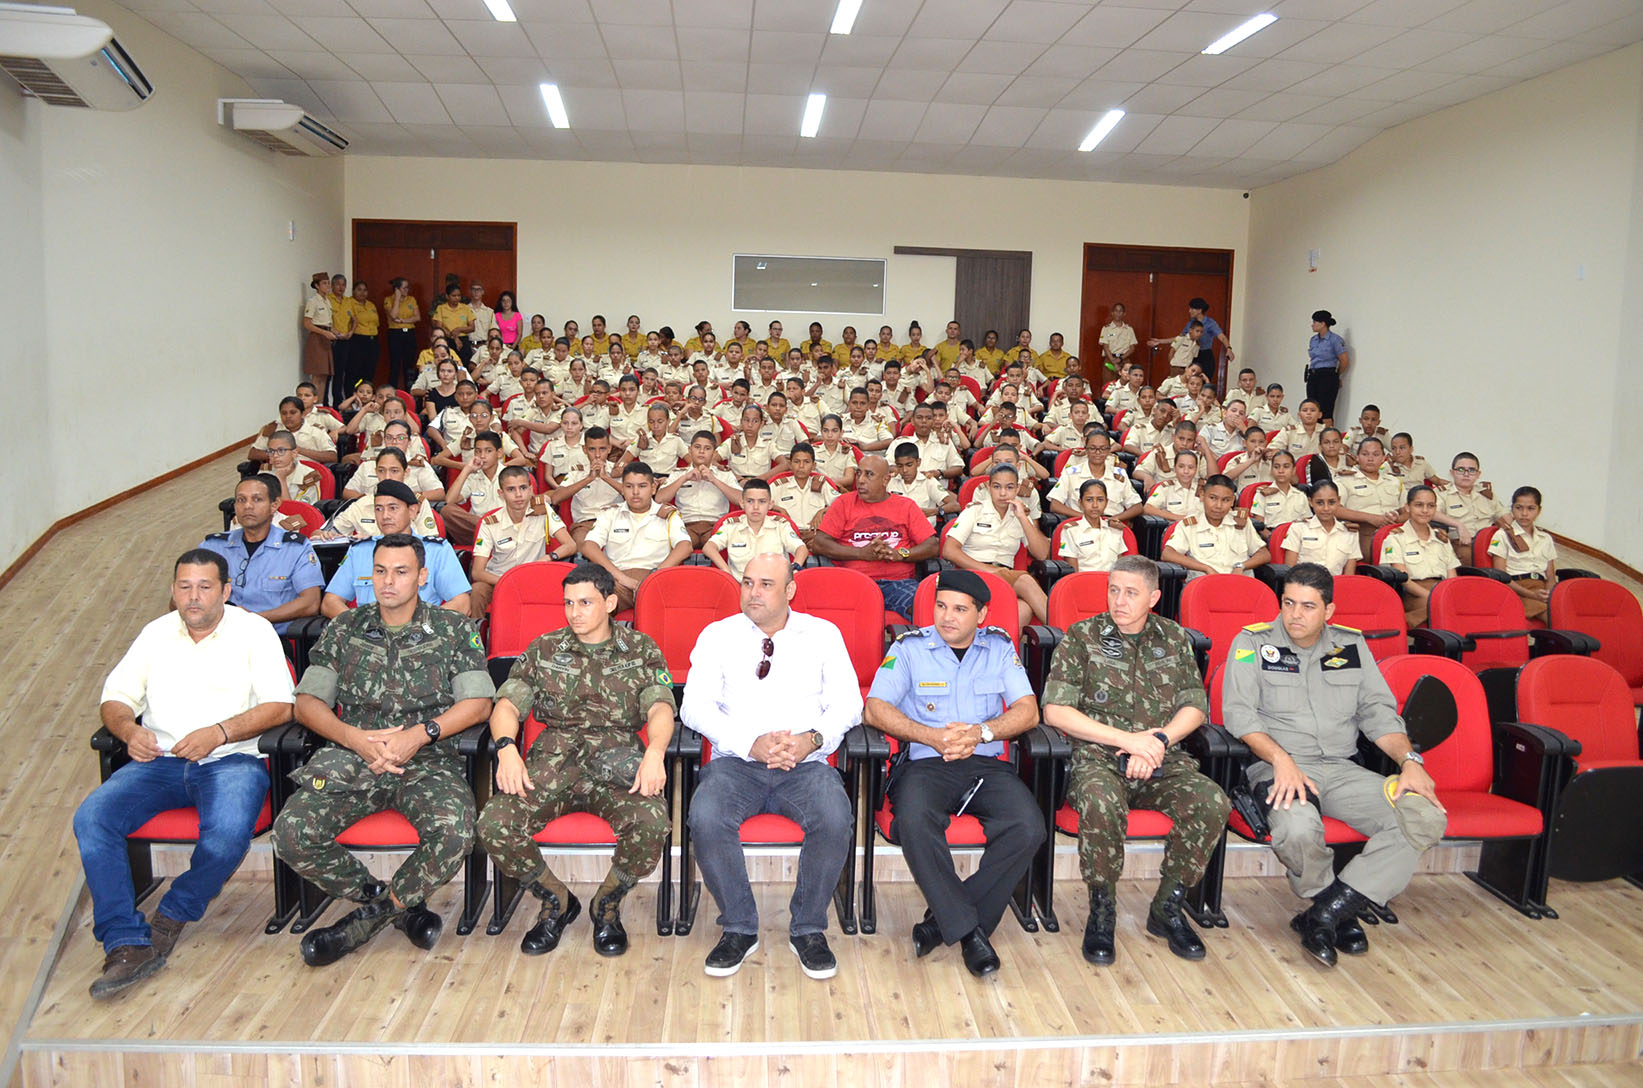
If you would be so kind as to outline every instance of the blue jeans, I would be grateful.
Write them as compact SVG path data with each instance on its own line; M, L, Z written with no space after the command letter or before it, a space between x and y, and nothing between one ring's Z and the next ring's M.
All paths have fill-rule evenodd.
M137 910L126 841L127 835L161 811L193 805L199 811L200 831L188 870L174 879L158 907L168 917L185 922L198 921L245 855L270 784L263 760L251 754L234 754L202 764L171 756L123 765L81 803L74 816L74 829L93 906L93 935L110 952L122 946L151 944L150 929L142 913Z
M838 771L821 760L804 762L789 771L772 770L765 765L726 755L707 762L690 802L689 828L702 878L719 908L718 924L728 933L758 934L758 908L748 880L740 832L743 820L760 813L776 813L794 820L804 832L794 892L790 901L790 933L794 936L826 932L827 907L852 849L852 812Z
M908 580L877 580L876 584L882 592L886 610L896 613L913 622L914 602L920 581L913 579Z

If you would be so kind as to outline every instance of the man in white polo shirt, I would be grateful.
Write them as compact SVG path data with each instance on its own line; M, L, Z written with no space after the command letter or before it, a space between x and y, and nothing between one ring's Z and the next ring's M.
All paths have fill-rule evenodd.
M93 935L106 949L103 973L90 987L93 998L110 997L161 970L186 924L197 921L244 856L269 789L268 774L257 752L257 735L291 719L294 698L291 677L276 633L268 620L227 603L232 589L225 558L215 552L194 548L175 563L171 595L175 610L147 624L105 681L99 713L104 727L125 745L131 759L81 803L73 822L93 909ZM150 920L137 910L125 837L161 811L190 806L199 810L199 837L187 871L174 879Z

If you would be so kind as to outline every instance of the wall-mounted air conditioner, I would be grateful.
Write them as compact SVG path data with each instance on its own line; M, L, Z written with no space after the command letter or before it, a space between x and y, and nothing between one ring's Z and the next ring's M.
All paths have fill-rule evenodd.
M155 89L104 22L75 14L74 9L0 2L0 68L21 86L24 93L49 105L108 110L130 110L151 97Z
M346 150L349 140L304 112L303 108L277 100L254 99L218 99L218 123L246 136L265 147L282 154L296 156L329 156Z

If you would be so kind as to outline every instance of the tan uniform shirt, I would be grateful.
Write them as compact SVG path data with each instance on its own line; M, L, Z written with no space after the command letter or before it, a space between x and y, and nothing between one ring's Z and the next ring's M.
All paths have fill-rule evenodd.
M1102 480L1107 486L1107 504L1103 512L1105 517L1114 517L1142 500L1127 477L1120 480L1103 476ZM1051 502L1058 501L1075 510L1080 508L1078 493L1084 482L1090 478L1087 474L1079 477L1064 473L1049 493L1048 498Z
M910 485L897 473L891 475L888 490L890 494L901 495L910 499L923 510L933 510L939 513L944 496L952 493L943 484L920 473ZM933 528L936 522L936 514L930 514L926 516ZM982 497L982 491L978 488L977 497Z
M1138 343L1134 328L1127 324L1109 323L1104 325L1099 335L1099 344L1114 355L1121 356L1133 351Z
M565 528L551 506L542 514L527 513L519 523L512 522L505 509L485 517L477 528L473 553L473 566L497 577L519 565L544 559L547 554L547 540Z
M471 471L464 481L461 494L454 497L455 502L467 502L469 511L479 516L504 505L501 489L500 476L503 466L499 460L493 476L486 476L482 470Z
M336 451L336 445L329 432L310 418L305 418L303 424L293 435L300 459L303 450L310 450L332 452ZM252 445L252 449L267 451L268 437L259 433Z
M720 549L725 561L737 579L741 578L749 561L755 556L769 553L785 555L791 560L803 543L790 523L780 516L772 515L766 517L757 532L752 529L745 513L726 519L708 540Z
M717 447L717 456L726 462L736 475L743 478L763 477L768 475L776 457L774 446L764 441L750 442L745 435L740 435L740 452L735 451L739 436L734 435Z
M1480 489L1475 486L1470 494L1463 493L1456 487L1449 486L1436 489L1439 513L1460 523L1468 532L1473 534L1495 523L1496 519L1507 515L1508 511L1498 499L1485 497Z
M774 504L780 507L794 522L805 527L812 525L817 515L824 511L831 502L838 498L840 493L831 483L823 478L820 492L812 491L807 483L801 487L792 476L772 483L772 496ZM890 489L893 493L898 477L892 476Z
M1117 559L1124 553L1125 544L1121 528L1103 517L1098 525L1093 526L1085 519L1067 522L1061 532L1059 558L1077 560L1079 571L1111 571Z
M1406 524L1387 534L1383 544L1378 563L1402 565L1412 580L1445 578L1458 567L1459 561L1445 534L1434 526L1429 539L1422 541L1411 524Z
M1275 412L1264 399L1259 405L1250 407L1249 416L1251 422L1262 427L1265 431L1281 430L1292 426L1297 422L1287 407L1282 405Z
M948 532L947 539L957 542L965 553L975 560L1008 568L1014 566L1017 553L1025 544L1026 536L1019 519L1011 509L999 513L989 498L980 503L972 503L962 511Z
M1324 428L1321 422L1309 436L1302 424L1297 420L1282 431L1273 441L1273 445L1290 453L1298 462L1305 457L1319 453L1319 439Z
M1285 492L1274 488L1272 494L1264 494L1259 489L1252 497L1251 515L1270 529L1288 522L1306 520L1310 515L1310 507L1307 494L1298 487L1292 486Z
M829 479L836 482L842 480L844 475L855 468L857 462L851 447L841 443L836 451L829 451L825 445L817 443L814 448L816 464L816 470Z
M676 511L664 519L658 516L658 508L654 503L645 513L635 513L624 504L619 507L601 511L586 539L602 548L612 563L620 569L658 569L674 547L690 540L682 519Z
M618 489L601 478L581 489L571 499L571 513L574 523L579 524L595 519L600 513L624 506L624 500ZM589 469L584 459L583 467L573 478L573 482L585 477Z
M864 446L885 441L891 438L890 432L883 422L869 413L858 423L847 414L843 419L843 434L845 439L855 444Z
M1196 491L1196 483L1193 489L1189 489L1172 480L1158 487L1147 501L1147 505L1177 515L1182 518L1191 516L1202 517L1203 513L1202 501Z
M1529 547L1526 552L1519 552L1511 548L1504 531L1498 531L1490 541L1488 552L1490 556L1503 556L1507 559L1506 572L1509 576L1532 574L1544 574L1548 565L1557 559L1557 549L1550 533L1536 529L1530 534L1524 534L1520 528L1519 537L1526 536Z
M351 537L382 536L382 531L376 522L374 510L374 495L368 494L354 500L335 515L330 526L335 532ZM413 514L409 531L414 535L428 537L441 535L430 504L424 499Z
M1440 475L1424 457L1418 454L1413 456L1411 464L1407 467L1393 464L1389 459L1385 467L1390 469L1410 486L1428 479L1438 479Z
M1309 562L1321 564L1335 575L1343 575L1348 560L1357 559L1361 553L1358 533L1348 524L1337 519L1332 528L1325 530L1319 518L1314 516L1291 526L1284 537L1283 546L1286 551L1293 550L1297 552L1297 562Z
M964 461L953 442L943 442L932 429L930 437L920 441L915 434L907 439L918 446L920 454L920 472L939 471L944 472L954 467L963 468Z
M658 439L653 436L647 437L648 447L644 449L637 449L637 459L651 467L653 471L664 478L672 474L678 467L678 462L686 458L688 451L688 444L676 434L671 432Z
M1335 482L1340 491L1342 504L1353 511L1372 514L1392 514L1402 508L1405 482L1387 471L1384 466L1378 472L1377 479L1371 479L1360 470L1356 470L1336 476Z
M1183 555L1208 565L1218 573L1231 574L1264 545L1252 524L1247 523L1241 528L1237 527L1235 515L1229 513L1219 526L1211 525L1203 514L1179 524L1169 539L1170 546Z
M705 481L688 481L682 484L675 493L672 503L688 523L713 522L724 516L730 510L730 502L724 492L710 482ZM714 465L710 470L713 477L728 485L734 490L739 490L740 484L731 472ZM687 473L689 469L679 469L675 475Z

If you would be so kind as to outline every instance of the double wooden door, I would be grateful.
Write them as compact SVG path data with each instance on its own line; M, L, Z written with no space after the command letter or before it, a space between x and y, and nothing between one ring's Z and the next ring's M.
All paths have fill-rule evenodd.
M1188 323L1188 301L1200 297L1209 304L1209 314L1231 338L1228 315L1232 286L1232 251L1219 250L1085 244L1079 352L1087 374L1095 374L1101 357L1099 337L1115 303L1122 303L1141 344L1133 358L1147 367L1147 384L1155 386L1168 376L1169 350L1164 346L1150 350L1145 343L1150 338L1168 338L1180 334ZM1225 371L1223 347L1217 349L1218 373L1212 377L1222 392L1232 383Z
M516 223L405 221L354 219L353 224L353 279L365 281L378 308L390 292L389 281L400 276L407 279L421 314L417 329L419 347L428 345L432 310L444 291L447 275L458 276L464 295L474 280L484 284L486 304L494 309L501 290L517 293ZM376 381L386 380L388 373L386 336L380 336Z

